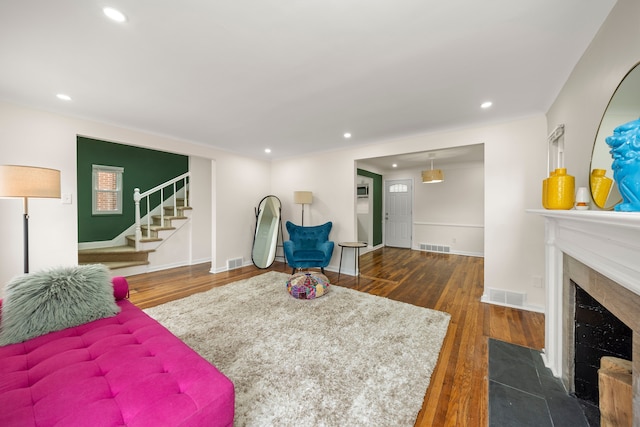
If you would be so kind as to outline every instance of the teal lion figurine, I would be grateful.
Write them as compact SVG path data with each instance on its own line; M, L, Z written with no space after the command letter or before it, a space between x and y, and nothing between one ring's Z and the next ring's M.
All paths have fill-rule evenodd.
M612 168L614 177L623 200L613 208L617 211L628 212L640 211L640 119L621 125L614 129L613 135L606 138L606 142L611 149L610 152L613 159Z

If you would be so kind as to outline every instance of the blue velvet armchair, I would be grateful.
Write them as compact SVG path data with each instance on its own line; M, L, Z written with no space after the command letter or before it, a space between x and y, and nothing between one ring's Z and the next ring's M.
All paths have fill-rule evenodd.
M324 274L324 269L329 263L333 254L334 242L328 240L332 226L332 222L328 222L322 225L316 226L299 226L287 221L286 226L289 236L289 240L284 242L284 251L287 262L293 269L293 273L297 269L304 268L319 267Z

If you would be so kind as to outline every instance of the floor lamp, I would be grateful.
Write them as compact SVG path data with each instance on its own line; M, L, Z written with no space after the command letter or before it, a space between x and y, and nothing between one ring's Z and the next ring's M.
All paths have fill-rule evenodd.
M60 171L52 169L28 166L0 165L0 197L10 197L23 198L24 204L24 217L23 221L24 235L24 272L29 273L28 224L28 198L61 198L60 181Z
M302 224L300 225L304 226L304 205L307 204L311 204L313 199L312 192L310 191L295 191L294 194L294 203L303 205L302 206Z

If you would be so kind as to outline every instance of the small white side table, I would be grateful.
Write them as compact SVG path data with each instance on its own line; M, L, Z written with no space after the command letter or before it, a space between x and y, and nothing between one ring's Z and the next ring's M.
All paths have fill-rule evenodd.
M340 278L343 253L344 248L351 248L355 250L355 257L354 264L356 275L359 276L358 264L359 260L359 256L360 248L368 247L366 242L341 242L337 244L341 247L340 263L339 266L339 272L338 279Z

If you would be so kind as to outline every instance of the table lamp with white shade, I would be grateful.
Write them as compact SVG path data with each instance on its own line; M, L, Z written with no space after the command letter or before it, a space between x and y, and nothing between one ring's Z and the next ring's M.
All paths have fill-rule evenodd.
M311 191L295 191L294 194L294 203L303 205L302 206L302 227L304 224L304 205L307 204L311 204L313 200L313 196Z

